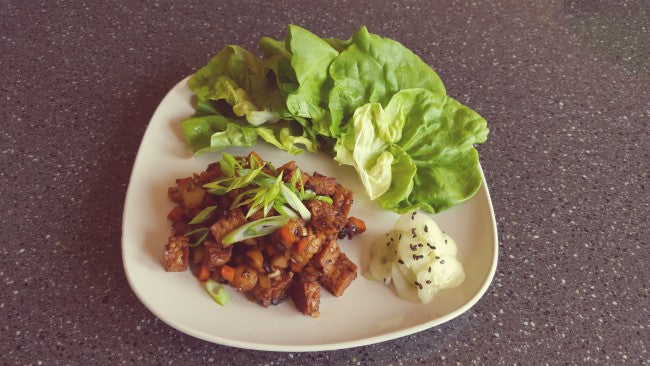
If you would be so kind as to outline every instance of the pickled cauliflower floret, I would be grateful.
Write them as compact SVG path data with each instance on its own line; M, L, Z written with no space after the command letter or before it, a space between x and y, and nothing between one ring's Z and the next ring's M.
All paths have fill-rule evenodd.
M430 302L436 293L440 290L459 286L466 278L461 264L456 257L457 249L455 241L447 234L442 231L432 218L424 214L414 211L402 215L397 221L393 230L378 239L372 247L370 253L371 259L368 271L368 276L389 286L392 282L399 296L409 301L424 303Z

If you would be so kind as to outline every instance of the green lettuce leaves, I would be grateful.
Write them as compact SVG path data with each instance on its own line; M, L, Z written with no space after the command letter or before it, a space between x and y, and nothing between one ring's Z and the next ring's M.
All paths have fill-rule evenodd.
M187 141L197 155L209 152L214 152L230 146L251 146L255 144L258 137L275 146L292 154L299 154L305 151L297 145L301 145L310 152L317 152L319 146L314 137L304 133L300 127L285 121L266 127L245 126L220 115L208 115L186 119L181 123Z
M274 78L266 76L272 71L268 65L273 64L274 59L262 60L246 50L238 46L231 45L226 47L205 66L197 71L189 81L189 88L201 101L224 101L232 107L233 114L238 117L245 117L248 122L254 125L259 125L268 121L275 122L288 116L284 99Z
M415 54L398 42L369 33L364 26L352 37L350 46L342 52L330 65L329 73L333 81L333 86L329 93L328 105L332 116L332 123L330 128L334 136L341 132L340 125L345 123L356 109L367 103L380 103L383 107L387 104L394 94L403 89L416 88L424 88L438 95L446 95L443 83L435 72Z
M449 97L437 95L426 89L405 89L395 94L384 109L379 103L368 103L357 109L350 123L351 127L346 134L339 139L334 149L336 153L335 160L355 167L371 199L378 198L382 207L401 213L413 209L421 209L431 212L440 212L471 197L481 185L482 177L478 162L478 153L472 145L486 141L488 131L486 121L474 111Z
M337 162L355 167L369 197L377 200L384 208L400 212L417 208L432 212L440 212L471 197L483 182L474 145L485 141L488 133L486 121L474 111L447 96L444 85L434 70L411 51L396 41L373 34L363 27L348 39L322 38L299 26L289 24L286 38L278 40L263 36L258 43L264 57L259 57L236 45L227 46L191 78L188 86L197 97L196 114L182 123L188 145L198 154L219 150L229 146L252 146L260 139L292 154L318 150L323 147L331 148Z

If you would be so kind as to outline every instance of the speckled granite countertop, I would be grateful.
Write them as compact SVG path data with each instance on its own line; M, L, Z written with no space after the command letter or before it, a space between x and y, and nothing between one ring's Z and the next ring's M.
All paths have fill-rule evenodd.
M584 364L640 364L649 358L648 202L650 83L650 3L593 1L438 1L374 2L338 1L330 5L312 5L308 2L163 2L132 5L130 1L105 1L97 3L16 1L0 2L0 90L1 152L0 157L1 213L0 276L0 364L227 364L254 365L333 364ZM487 117L492 131L488 142L480 147L481 159L491 191L499 226L500 254L498 273L484 298L467 313L442 326L407 337L367 347L324 353L265 353L223 347L188 337L157 320L136 298L126 282L120 255L121 213L131 167L143 133L156 105L174 84L203 64L227 42L253 48L260 35L281 36L288 22L300 24L322 35L345 37L365 23L371 31L402 41L438 71L451 94Z

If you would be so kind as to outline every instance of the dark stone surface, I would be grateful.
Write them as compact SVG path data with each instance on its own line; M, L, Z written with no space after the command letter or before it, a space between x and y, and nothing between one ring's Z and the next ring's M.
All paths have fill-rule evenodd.
M640 364L648 359L648 282L648 199L650 86L650 5L647 1L478 1L338 2L316 5L307 2L131 2L127 1L81 2L1 1L0 6L0 122L1 241L0 248L0 364L263 364L424 364L571 363ZM120 250L122 204L135 154L151 114L169 88L199 67L228 42L253 48L260 35L281 36L287 23L298 23L321 35L347 37L361 25L406 44L439 72L450 94L486 116L492 131L488 142L479 149L494 203L500 232L500 261L495 280L483 299L464 315L439 327L404 338L367 347L324 353L265 353L223 347L188 337L157 320L132 294L122 269Z

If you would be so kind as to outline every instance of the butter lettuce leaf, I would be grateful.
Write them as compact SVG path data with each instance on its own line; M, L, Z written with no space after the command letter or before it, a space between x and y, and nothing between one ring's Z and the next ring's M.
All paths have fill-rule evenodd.
M355 167L370 199L375 200L389 189L392 178L391 165L395 157L388 150L391 141L382 138L381 133L383 129L380 122L385 114L380 104L369 103L356 110L352 118L350 133L342 136L337 142L334 148L336 155L334 159L340 163Z
M295 73L298 85L296 89L287 96L286 104L289 111L295 116L310 119L313 130L320 135L330 136L330 117L327 102L327 95L331 88L331 81L328 74L328 68L332 62L339 54L329 43L310 32L296 25L289 25L288 29L289 33L286 40L286 47L291 54L291 65Z
M306 149L312 152L316 152L320 146L313 135L306 134L300 126L296 126L286 121L267 126L256 127L244 125L220 115L208 115L186 119L181 123L187 141L197 155L217 151L230 146L253 146L259 137L271 144L294 155L305 151L297 145L301 145Z
M292 154L297 154L306 150L315 152L324 144L324 149L332 148L337 162L355 167L369 197L378 201L382 207L398 212L419 209L435 213L442 211L471 197L483 182L475 145L485 141L488 134L486 121L474 111L446 95L445 87L435 71L399 42L372 34L364 26L349 39L322 38L297 25L289 25L287 37L277 40L263 36L258 44L264 56L260 58L238 46L227 46L190 79L189 86L198 99L195 116L182 122L187 141L197 155L231 146L251 146L260 139Z
M402 90L394 95L385 108L378 103L369 103L357 109L350 121L346 134L340 137L335 147L336 161L355 167L367 192L372 199L378 198L382 207L399 212L415 209L420 209L434 213L442 211L471 197L479 187L482 181L475 144L485 142L488 132L486 121L477 113L449 97L418 88Z
M284 98L275 78L269 76L275 66L276 70L280 71L279 60L282 56L275 56L267 60L261 59L241 47L235 45L231 45L226 47L193 75L189 82L189 88L202 101L224 101L232 107L232 113L238 117L245 117L248 122L255 125L271 122L276 122L282 118L289 118Z
M345 123L357 108L367 103L379 103L385 107L394 95L402 89L421 88L428 90L437 95L445 95L446 91L442 82L434 70L425 63L414 53L398 42L393 40L369 33L364 26L358 32L354 34L349 42L349 46L334 59L329 67L329 73L333 84L328 96L328 104L332 121L330 127L331 135L336 136L343 132L341 125Z

